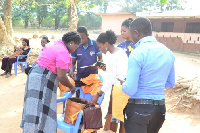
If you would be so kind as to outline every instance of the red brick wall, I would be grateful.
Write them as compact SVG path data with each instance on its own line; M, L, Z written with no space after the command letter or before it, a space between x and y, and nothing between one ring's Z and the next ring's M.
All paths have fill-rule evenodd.
M179 51L192 52L199 53L200 51L200 44L188 43L183 43L182 39L180 38L182 37L156 37L157 40L162 43L170 49L173 50Z
M199 53L200 51L200 43L196 44L198 43L184 43L182 39L182 37L168 37L158 36L158 34L154 34L157 40L162 43L170 49L173 50L179 51L192 52ZM117 41L116 45L117 44L121 42L124 41L121 36L120 34L118 37L117 35Z
M183 46L183 51L191 52L200 53L200 45L198 44L184 43Z

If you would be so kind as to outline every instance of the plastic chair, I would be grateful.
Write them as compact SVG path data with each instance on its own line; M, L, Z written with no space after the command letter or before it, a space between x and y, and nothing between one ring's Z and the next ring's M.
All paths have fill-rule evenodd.
M100 81L103 83L103 77L99 74ZM65 102L67 101L64 101L63 104L63 111L64 113L65 106ZM64 93L64 97L65 96L71 91L67 91ZM87 99L86 98L86 100L87 100ZM88 101L89 101L89 100L88 99Z
M64 121L64 109L62 114L57 114L57 128L58 128L68 133L78 133L78 130L83 126L79 125L81 124L81 120L83 115L83 113L81 112L78 114L77 119L75 123L75 125L69 124L65 122ZM79 90L80 90L80 98L83 98L89 101L92 97L88 92L88 94L84 94L81 88L82 87L76 87L76 91ZM65 96L57 99L57 103L61 102L65 102L68 98L72 97L72 96L71 92L67 92ZM99 98L97 103L101 105L102 102L104 98L104 94ZM63 107L65 107L64 104Z
M22 73L24 70L23 71L23 66L24 64L26 69L27 67L27 58L30 53L32 49L31 47L29 51L27 54L28 55L19 55L17 58L17 60L14 64L15 77L16 75L17 77L17 67L19 63L21 66ZM19 61L20 57L26 57L25 61Z

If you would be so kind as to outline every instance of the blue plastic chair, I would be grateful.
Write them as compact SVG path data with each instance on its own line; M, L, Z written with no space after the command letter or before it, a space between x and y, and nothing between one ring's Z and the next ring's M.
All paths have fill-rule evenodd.
M103 77L99 74L100 81L103 83ZM63 111L64 113L65 106L65 102L67 101L64 101L63 104ZM65 97L69 92L70 91L66 91L64 94ZM86 98L86 100L87 100L87 99ZM88 101L89 101L89 100L88 99Z
M23 71L23 66L24 64L26 69L27 67L27 58L30 53L32 49L31 47L29 51L27 54L28 55L19 55L17 58L17 60L14 64L15 77L16 75L17 77L17 67L19 63L21 66L22 73L24 70ZM24 61L19 61L20 57L26 57L26 60Z
M77 119L75 123L75 125L69 124L65 122L64 121L64 109L62 114L57 114L57 128L58 128L68 133L78 133L78 130L81 129L82 125L79 124L81 124L81 120L83 115L83 113L81 112L78 114ZM76 91L79 90L80 90L80 98L81 98L85 99L89 101L92 97L90 93L86 94L84 94L82 88L80 87L76 87ZM62 102L64 102L65 104L65 102L68 98L72 97L72 96L71 92L67 92L65 96L57 99L57 103ZM104 94L99 98L97 103L101 105L104 98ZM63 107L65 107L64 104Z

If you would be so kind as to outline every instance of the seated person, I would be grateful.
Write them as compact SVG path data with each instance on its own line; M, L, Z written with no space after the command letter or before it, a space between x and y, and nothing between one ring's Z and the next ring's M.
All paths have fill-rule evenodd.
M7 75L5 77L7 78L11 76L12 64L17 61L17 56L20 55L27 55L30 49L29 46L29 40L27 39L23 39L22 42L22 46L23 47L19 48L15 46L15 51L11 56L3 58L2 60L2 64L1 69L4 70L4 73L0 75L1 76ZM18 60L20 61L25 61L26 59L26 57L23 57Z
M14 53L13 53L8 57L11 58L15 58L19 55L21 54L21 53L18 47L17 46L16 44L14 47Z

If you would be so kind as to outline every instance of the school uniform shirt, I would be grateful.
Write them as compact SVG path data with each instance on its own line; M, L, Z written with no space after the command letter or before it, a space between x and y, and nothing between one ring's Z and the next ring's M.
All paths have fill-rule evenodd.
M82 44L71 54L71 58L73 58L77 60L77 72L76 76L77 80L81 80L79 79L84 78L90 75L91 74L98 74L98 69L95 69L93 70L88 67L82 68L80 67L92 65L97 62L97 55L102 53L99 49L99 48L96 43L96 41L89 39L89 42L87 47L86 47Z
M130 53L135 49L135 45L133 41L124 41L120 43L120 45L119 43L117 47L119 47L123 49L126 53L129 58Z
M136 45L136 49L130 55L128 61L128 69L127 74L126 81L123 85L122 90L125 94L129 95L131 99L149 99L158 100L165 99L164 89L167 87L172 87L175 85L175 81L174 62L175 58L173 54L167 47L160 43L152 36L148 36L139 40L135 45Z

